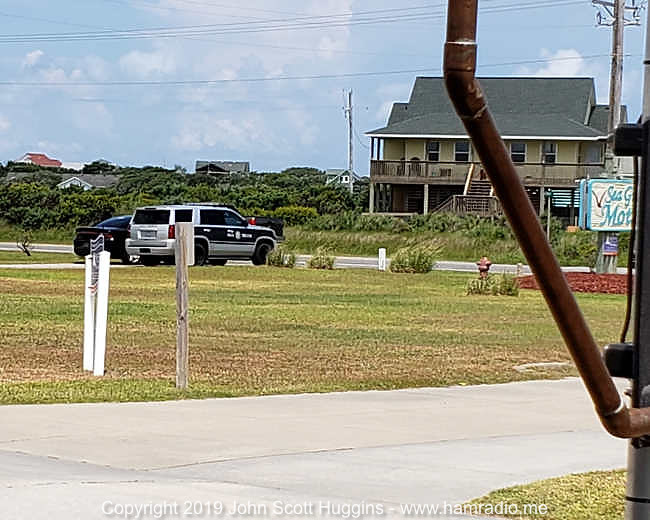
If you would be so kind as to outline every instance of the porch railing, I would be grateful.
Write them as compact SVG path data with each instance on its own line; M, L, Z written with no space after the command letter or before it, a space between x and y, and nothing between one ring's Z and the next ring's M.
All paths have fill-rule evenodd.
M481 170L481 163L471 163L419 161L377 160L371 160L370 169L370 177L374 182L435 183L464 184L471 166L474 165L473 178L479 178ZM565 163L547 164L537 163L516 164L517 171L526 185L573 186L575 180L588 177L599 177L605 169L602 164Z

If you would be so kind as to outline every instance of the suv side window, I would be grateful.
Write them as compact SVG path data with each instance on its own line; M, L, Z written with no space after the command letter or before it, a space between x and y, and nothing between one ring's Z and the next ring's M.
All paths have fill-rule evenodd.
M228 211L226 211L225 213L224 211L224 216L225 222L227 226L238 226L242 227L246 225L244 221L233 213Z
M203 225L225 225L223 211L219 210L200 210L200 223Z
M191 209L177 209L175 212L175 222L190 222L190 224L193 220L192 216L193 210Z

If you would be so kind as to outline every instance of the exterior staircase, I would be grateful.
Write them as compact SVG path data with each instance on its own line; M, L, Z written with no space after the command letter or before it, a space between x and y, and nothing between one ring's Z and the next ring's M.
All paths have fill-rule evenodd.
M486 217L502 215L502 209L498 200L494 195L493 188L489 180L477 179L474 178L474 165L469 169L463 195L455 195L433 210L433 212L449 212L461 215L471 214Z
M493 191L492 186L489 180L472 180L468 190L465 194L466 196L479 197L489 197L493 196Z

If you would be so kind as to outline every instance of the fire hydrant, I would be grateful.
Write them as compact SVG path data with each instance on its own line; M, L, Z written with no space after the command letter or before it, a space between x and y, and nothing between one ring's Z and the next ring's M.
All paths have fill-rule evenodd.
M477 263L480 278L486 278L491 265L492 265L491 261L485 256L483 256Z

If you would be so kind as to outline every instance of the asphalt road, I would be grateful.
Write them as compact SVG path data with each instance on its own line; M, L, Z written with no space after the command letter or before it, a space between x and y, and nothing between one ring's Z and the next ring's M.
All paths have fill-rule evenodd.
M181 511L165 518L229 518L235 516L214 513L220 502L228 509L237 501L246 509L238 518L347 518L339 512L345 507L383 508L384 515L363 514L359 518L405 518L401 508L417 505L451 507L498 488L571 473L624 467L627 442L609 436L601 427L579 379L557 380L481 386L204 400L149 403L7 406L0 408L0 508L2 518L14 520L51 520L125 518L115 513L123 506L177 504ZM203 514L182 514L188 505L203 509ZM297 514L274 514L279 504ZM312 505L312 513L296 513L297 507ZM441 519L449 516L428 514Z
M335 258L335 268L352 269L356 268L369 269L378 269L378 257L356 257L340 256ZM435 264L434 269L467 272L477 272L477 265L472 262L440 261ZM20 264L2 265L3 268L38 269L50 268L67 269L83 268L82 264L66 263L68 264ZM73 253L72 246L51 244L35 244L33 248L34 252L63 253ZM493 264L489 271L493 273L517 273L517 266L510 264ZM17 251L16 244L9 242L0 242L0 251ZM590 267L562 267L566 272L591 272ZM305 266L311 255L297 255L297 266ZM229 261L229 265L253 265L248 261ZM526 265L521 265L521 274L531 274L530 268ZM618 268L618 273L627 273L626 268Z

